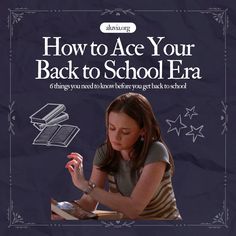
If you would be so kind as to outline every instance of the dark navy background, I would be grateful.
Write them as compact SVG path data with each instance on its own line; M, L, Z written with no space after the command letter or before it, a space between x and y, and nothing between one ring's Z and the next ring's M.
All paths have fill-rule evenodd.
M236 235L235 223L236 200L235 191L235 127L234 122L236 105L235 92L235 54L236 18L234 1L167 1L151 1L135 2L119 1L112 3L108 1L51 1L47 3L40 1L1 1L0 6L0 49L1 53L0 100L0 185L0 231L0 235L79 235L102 234L142 235L146 234L183 235ZM157 60L166 58L151 58L146 36L165 36L170 43L192 43L196 45L191 58L181 58L186 65L200 67L203 79L196 81L187 81L188 86L187 90L158 90L136 91L145 95L149 100L160 124L163 136L174 157L176 170L173 181L178 206L183 218L182 222L137 221L129 227L122 226L122 222L113 222L114 226L107 228L100 222L91 221L73 222L50 222L50 198L53 197L58 200L72 200L80 197L80 193L72 184L69 175L64 167L67 161L66 155L72 151L80 152L84 157L85 174L88 179L91 170L93 157L96 147L104 141L105 135L104 115L106 108L113 98L129 90L84 90L66 91L49 89L50 83L85 83L84 80L74 81L35 80L37 70L35 59L42 59L43 45L42 36L62 36L62 43L87 43L96 42L113 45L119 35L124 43L143 43L146 47L145 56L128 58L137 67L155 65ZM32 142L38 132L32 125L28 117L47 102L64 103L71 118L65 124L77 125L81 130L67 148L37 146L33 146ZM133 34L120 35L102 34L99 29L101 22L128 21L137 24L137 31ZM183 123L189 127L204 125L202 132L205 138L198 137L194 143L191 136L186 136L187 129L182 131L178 137L175 131L168 132L169 126L165 120L175 120L180 113ZM110 57L85 57L73 57L47 58L57 66L65 64L70 59L75 64L101 66ZM213 13L199 13L210 8L228 9L228 25L226 37L227 53L225 53L225 38L223 32L224 24L218 21ZM11 37L12 51L10 51L10 36L8 24L9 9L13 10L17 8L26 8L33 11L23 15L22 19L12 25L13 33ZM115 8L130 9L135 15L118 11L119 15L114 13L101 16L101 12L69 12L52 10L114 10ZM228 121L226 134L222 134L224 118L222 102L226 96ZM186 109L195 106L198 114L191 119L184 117ZM101 78L92 82L92 78L88 82L119 83L124 82L116 79L107 81ZM167 10L176 10L176 12L141 12L146 9ZM160 83L146 79L125 83ZM227 79L225 84L225 60L227 60ZM115 58L121 66L125 58ZM10 118L14 134L9 132ZM186 12L180 10L198 10L198 12ZM48 10L45 12L38 12L32 10ZM168 67L164 67L164 73L167 73ZM10 115L8 105L12 106ZM171 83L165 79L162 83ZM9 66L11 63L11 76Z

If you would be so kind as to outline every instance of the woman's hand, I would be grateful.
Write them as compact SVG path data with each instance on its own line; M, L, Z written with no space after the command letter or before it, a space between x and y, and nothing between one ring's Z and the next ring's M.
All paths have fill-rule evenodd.
M83 158L80 154L76 153L73 152L67 156L70 159L72 159L66 164L65 169L66 167L71 175L73 184L78 188L83 191L86 187L86 182L87 182L84 177L83 170Z

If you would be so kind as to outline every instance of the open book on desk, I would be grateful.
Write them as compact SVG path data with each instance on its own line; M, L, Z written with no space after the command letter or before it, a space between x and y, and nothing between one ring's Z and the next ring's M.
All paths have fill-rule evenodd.
M63 218L67 220L78 220L93 219L97 219L97 215L91 212L83 210L79 205L73 202L65 202L67 201L59 202L55 201L57 200L51 199L51 211L55 213Z
M77 204L74 202L64 202L66 201L60 202L55 201L57 200L51 199L51 211L56 214L60 216L66 220L86 220L90 219L107 220L120 220L123 218L123 214L115 211L96 210L92 212L87 211L83 209Z

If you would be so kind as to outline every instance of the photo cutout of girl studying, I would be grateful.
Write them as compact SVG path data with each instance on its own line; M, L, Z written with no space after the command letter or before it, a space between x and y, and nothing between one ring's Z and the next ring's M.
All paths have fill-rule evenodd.
M77 153L72 153L68 156L69 160L66 166L72 178L73 184L80 190L84 192L83 196L75 202L82 208L89 211L94 211L99 203L115 211L122 213L125 219L175 220L180 220L181 216L178 210L171 180L174 170L174 164L172 156L162 139L160 132L160 128L157 122L151 106L149 102L143 95L136 93L128 93L119 96L111 102L106 111L106 140L104 144L97 148L93 162L93 166L90 179L86 180L83 174L83 157ZM105 184L107 180L109 184L109 191L105 190Z

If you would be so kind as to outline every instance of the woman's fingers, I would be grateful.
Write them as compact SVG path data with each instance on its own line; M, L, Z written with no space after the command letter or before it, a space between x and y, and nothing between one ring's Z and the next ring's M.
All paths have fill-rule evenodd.
M73 173L74 171L73 167L69 166L67 167L66 167L70 173Z
M80 182L83 181L84 181L83 170L83 157L78 153L73 152L66 156L70 159L65 166L65 168L67 168L72 178L74 185L80 189Z
M67 156L67 158L77 161L77 162L82 164L83 162L83 157L81 156L76 155L72 154L71 154Z
M66 164L73 164L71 165L82 167L83 158L80 154L76 153L72 153L67 156L69 159L73 159Z
M81 161L80 160L78 161L75 159L73 159L68 162L67 163L65 167L66 168L71 172L77 171L79 172L83 166Z
M73 152L71 153L66 157L70 158L74 158L78 159L83 160L83 158L80 154L76 152Z
M68 161L66 165L70 165L79 166L81 163L81 161L77 161L76 159L71 159L73 160Z
M75 152L72 152L69 154L81 156L79 153Z

